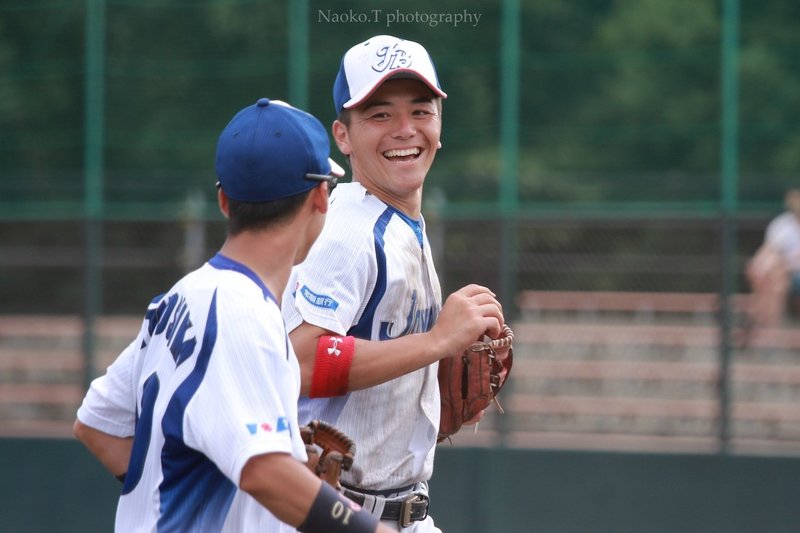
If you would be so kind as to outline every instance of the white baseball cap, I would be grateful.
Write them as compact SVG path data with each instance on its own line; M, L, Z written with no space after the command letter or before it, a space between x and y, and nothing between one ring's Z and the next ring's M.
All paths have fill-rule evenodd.
M441 88L432 59L424 47L418 43L387 35L378 35L352 47L343 56L338 74L335 81L333 91L335 110L338 115L342 110L358 106L376 91L382 83L389 79L400 78L418 79L427 85L434 93L443 98L448 97Z

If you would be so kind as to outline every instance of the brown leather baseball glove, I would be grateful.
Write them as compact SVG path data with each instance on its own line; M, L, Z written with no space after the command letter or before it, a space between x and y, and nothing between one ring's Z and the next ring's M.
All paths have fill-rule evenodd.
M305 444L308 457L307 465L313 472L336 489L341 490L339 479L342 470L348 471L352 465L356 449L355 444L348 436L326 422L319 420L313 420L307 425L300 428L302 438Z
M508 326L504 326L503 334L495 340L483 335L463 353L440 360L438 373L441 401L441 417L437 442L441 442L457 432L463 424L474 421L493 401L502 414L503 410L497 399L497 395L505 384L511 370L513 358L513 332Z

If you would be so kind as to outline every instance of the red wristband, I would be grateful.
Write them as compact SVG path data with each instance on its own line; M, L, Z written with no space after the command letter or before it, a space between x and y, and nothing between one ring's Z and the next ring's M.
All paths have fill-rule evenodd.
M318 341L316 355L309 395L310 398L341 396L348 392L349 373L354 353L354 337L350 336L343 337L322 335Z

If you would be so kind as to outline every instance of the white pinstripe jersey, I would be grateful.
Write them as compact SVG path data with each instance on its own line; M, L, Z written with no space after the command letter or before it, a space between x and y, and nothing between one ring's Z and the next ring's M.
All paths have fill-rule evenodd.
M304 321L343 335L352 335L361 339L384 340L412 333L429 331L441 308L441 291L422 220L414 221L369 193L359 183L341 184L334 192L324 228L305 261L294 268L283 298L283 314L289 332ZM319 417L335 425L355 441L357 449L353 468L341 476L344 482L363 489L380 490L404 486L429 479L432 473L435 444L440 414L437 363L382 384L335 398L311 399L301 397L299 408L300 423Z
M238 489L241 471L248 459L259 454L284 451L303 461L307 460L297 421L297 401L300 383L299 366L290 344L275 300L261 280L246 267L218 254L205 265L182 279L167 293L152 302L137 338L112 364L105 375L94 380L78 412L78 418L88 426L118 437L134 436L133 450L116 517L116 531L249 531L292 532L296 529L280 522L253 498Z

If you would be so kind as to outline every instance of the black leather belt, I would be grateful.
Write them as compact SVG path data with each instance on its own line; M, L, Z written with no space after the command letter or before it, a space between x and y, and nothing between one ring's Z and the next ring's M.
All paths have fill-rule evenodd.
M408 527L412 522L424 520L428 514L429 499L425 496L418 494L411 493L402 501L386 501L384 507L380 520L388 520L397 521L401 528ZM345 489L343 494L360 505L364 504L365 499L364 495Z

